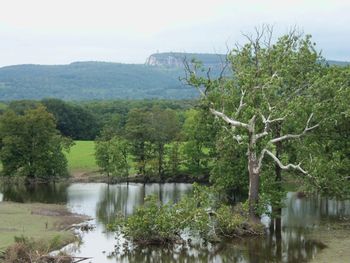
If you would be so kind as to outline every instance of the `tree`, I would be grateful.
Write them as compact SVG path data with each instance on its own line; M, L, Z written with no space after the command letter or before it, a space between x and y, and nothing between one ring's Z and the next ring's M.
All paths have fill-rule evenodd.
M223 127L231 134L236 143L245 145L247 153L247 159L249 178L249 190L248 197L250 218L255 221L259 218L258 208L259 198L260 177L263 166L263 160L269 157L283 170L295 169L306 177L312 176L298 164L284 164L276 153L276 143L299 139L318 126L318 124L313 124L313 113L305 117L305 113L296 117L304 122L304 127L295 132L300 126L300 121L296 121L295 115L292 120L288 115L284 115L282 110L285 105L282 101L291 101L300 94L301 90L288 89L289 85L285 85L288 80L293 80L293 78L286 78L294 73L289 63L283 66L286 61L302 61L301 58L318 57L308 35L304 39L293 32L278 39L276 43L272 44L272 35L270 29L263 28L261 32L257 31L256 38L248 36L248 43L231 51L227 57L227 61L232 72L231 78L224 74L216 79L210 79L210 70L207 77L198 77L197 73L198 67L195 62L193 66L186 64L188 84L195 86L201 92L202 96L207 102L208 111L225 123ZM291 127L295 133L288 133L283 135L281 129L278 136L272 131L276 124ZM303 89L309 89L313 82L304 82ZM293 112L293 108L289 108L289 112Z
M97 140L95 144L95 153L96 161L98 165L102 170L104 172L109 176L110 175L114 176L123 177L128 176L129 172L128 156L129 150L129 145L127 141L121 138L115 136L110 139L106 141L102 140Z
M149 155L148 150L149 146L150 134L149 117L148 112L141 109L132 109L128 114L125 129L126 138L131 142L131 151L135 158L136 163L137 161L138 169L140 174L145 175L146 173L146 162Z
M214 124L214 118L206 113L203 109L192 109L185 112L186 118L183 126L183 130L184 136L186 141L184 145L184 154L186 158L186 164L189 170L198 173L209 173L209 161L215 147L215 138L217 130Z
M57 130L53 115L47 112L44 106L39 106L34 109L25 110L23 115L18 115L11 110L4 113L0 118L0 157L3 167L3 174L11 176L20 175L29 178L49 178L68 175L67 166L67 161L62 151L64 149L69 149L71 142L63 138Z
M308 107L321 119L320 126L312 135L307 137L305 143L299 145L300 151L306 159L312 152L312 158L308 164L308 169L315 175L317 180L307 181L308 189L317 191L320 193L346 199L350 197L350 179L349 175L350 165L350 110L349 106L350 96L350 67L345 67L334 66L330 67L325 67L321 75L317 80L307 95L313 101L307 106L304 98L299 98L299 102L300 108Z
M63 136L69 137L75 140L91 140L95 138L97 134L100 127L98 122L95 116L90 112L84 108L77 105L73 105L58 99L42 99L42 104L46 107L49 112L53 114L57 122L57 129L61 132Z
M158 107L154 107L149 113L149 118L150 142L156 145L155 150L156 150L158 170L158 174L161 178L164 174L164 166L163 168L165 149L165 145L175 139L179 133L180 129L180 125L179 120L174 110L168 109L163 110Z

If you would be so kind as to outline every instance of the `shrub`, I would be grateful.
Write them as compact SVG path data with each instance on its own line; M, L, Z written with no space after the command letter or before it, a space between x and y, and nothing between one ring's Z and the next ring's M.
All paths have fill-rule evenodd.
M217 192L210 187L199 186L195 184L194 189L192 194L184 197L177 203L160 204L156 196L152 196L146 197L144 205L137 209L135 213L127 218L123 217L119 218L117 223L119 231L138 245L153 244L169 244L182 241L181 234L185 232L190 232L193 236L197 236L206 241L214 242L219 240L224 237L233 237L245 235L254 235L262 233L263 228L259 225L252 225L248 220L248 215L246 210L240 204L234 208L221 202L217 197Z
M176 219L175 215L175 211L170 204L161 205L155 196L149 196L145 198L145 204L136 210L135 214L127 218L119 218L118 224L121 228L123 234L139 244L161 244L172 243L180 239L179 235L180 229L174 220Z

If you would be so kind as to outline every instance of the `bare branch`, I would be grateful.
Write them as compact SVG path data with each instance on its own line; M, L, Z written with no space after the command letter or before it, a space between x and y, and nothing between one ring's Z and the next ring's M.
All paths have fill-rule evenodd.
M309 174L308 173L308 172L301 168L300 163L298 165L292 164L283 165L282 163L273 153L266 149L264 149L261 154L260 158L259 159L259 170L261 167L263 158L264 158L265 153L269 155L278 165L282 170L288 170L293 169L299 171L305 175Z
M211 70L210 66L207 71L207 78L210 82L211 81L210 74Z
M241 90L241 94L240 103L236 111L235 117L238 117L240 112L245 105L246 105L243 101L245 96L246 90Z
M242 144L242 140L243 140L242 136L238 135L236 135L234 134L235 128L236 127L232 127L232 131L231 132L227 129L228 128L224 126L223 128L230 134L231 134L233 139L237 141L236 142L239 144Z
M267 135L268 135L269 129L270 129L270 125L271 123L283 121L286 117L286 116L283 117L270 120L270 114L267 118L262 114L261 113L261 117L264 124L265 124L263 132L259 133L255 135L255 140L257 140Z
M210 112L216 116L222 119L227 123L233 126L234 127L242 127L248 129L249 127L249 125L245 123L235 120L229 117L223 113L215 110L215 109L210 108Z
M291 139L296 139L300 138L306 134L308 132L318 127L320 125L318 124L317 124L311 127L309 127L310 122L313 116L313 112L308 119L306 126L302 133L298 134L287 134L283 136L270 140L271 143L275 143L277 142L286 140Z
M277 72L274 72L268 81L263 85L258 85L253 88L256 89L263 89L261 90L268 88L268 87L272 82L275 78L278 78L278 76Z
M255 135L255 140L257 140L264 137L268 135L268 133L266 129L264 129L264 131Z
M219 75L218 81L219 79L219 81L223 79L224 74L229 64L228 55L229 57L229 52L230 52L226 42L227 52L225 56L225 61L223 61L222 56L220 56L218 55L220 59L221 63L222 66L221 71Z

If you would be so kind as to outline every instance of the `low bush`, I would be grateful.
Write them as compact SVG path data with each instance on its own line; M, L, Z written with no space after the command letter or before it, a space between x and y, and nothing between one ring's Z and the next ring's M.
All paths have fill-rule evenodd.
M57 249L60 243L59 236L54 238L48 242L43 240L39 241L21 236L22 237L15 237L15 244L14 244L7 248L4 254L4 263L33 263L31 262L39 263L68 263L73 262L72 258L68 255L62 254L62 253L56 256L50 256L49 252L55 249Z
M129 217L119 217L117 221L113 226L130 240L139 245L154 244L170 244L182 242L184 241L181 234L188 232L193 236L197 236L205 241L213 242L221 240L222 238L262 234L263 228L259 225L255 225L248 221L248 214L241 204L234 207L225 204L219 200L215 191L210 187L199 186L195 184L192 194L184 197L177 203L160 204L156 196L146 197L144 205L137 209L135 213Z

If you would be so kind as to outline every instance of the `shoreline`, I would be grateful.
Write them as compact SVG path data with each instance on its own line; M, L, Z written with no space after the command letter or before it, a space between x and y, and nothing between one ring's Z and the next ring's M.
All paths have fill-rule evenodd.
M87 222L92 219L88 216L70 212L65 205L40 203L23 203L4 201L0 203L0 216L2 224L0 231L0 250L5 251L11 247L16 245L18 238L32 242L44 243L47 249L53 250L58 249L76 240L77 236L74 232L74 227L85 222ZM50 244L51 241L55 241L52 248Z
M77 171L71 171L69 177L64 177L45 179L40 178L30 179L29 180L23 177L11 177L1 176L0 181L5 182L10 182L31 184L35 184L56 183L64 181L68 183L105 183L109 184L126 183L141 183L145 184L150 183L192 183L209 184L209 175L201 175L195 176L183 174L179 174L174 176L165 176L161 178L157 176L132 175L127 177L119 177L103 175L97 171L84 171L81 170Z
M109 183L113 184L118 183L145 183L143 184L150 183L195 183L195 182L199 183L208 184L209 182L209 176L207 175L194 176L186 174L180 174L173 176L165 176L162 178L158 176L138 175L133 175L126 177L120 177L110 176L104 175L97 171L72 171L70 176L68 180L72 183L90 183L88 182L95 183Z

